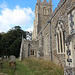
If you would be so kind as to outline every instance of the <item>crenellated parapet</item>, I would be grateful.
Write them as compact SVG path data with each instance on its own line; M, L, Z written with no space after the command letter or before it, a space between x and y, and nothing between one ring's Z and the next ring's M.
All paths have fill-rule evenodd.
M41 1L42 0L37 0L37 3L40 3Z
M43 0L43 2L47 2L47 0Z
M50 0L47 2L47 0L42 0L44 1L38 0L37 1L37 3L47 3L48 5L48 3L51 4L52 2L52 0Z

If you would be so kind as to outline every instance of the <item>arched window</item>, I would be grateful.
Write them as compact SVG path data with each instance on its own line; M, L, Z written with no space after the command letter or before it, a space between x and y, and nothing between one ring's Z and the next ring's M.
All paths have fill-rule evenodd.
M44 7L43 10L43 15L49 15L49 9L48 9Z
M44 6L43 13L45 16L46 14L46 8Z
M46 13L46 15L49 15L49 12L47 8Z
M65 52L65 37L64 26L63 21L58 21L56 28L56 41L57 53L60 54L64 54Z
M31 50L31 55L34 55L34 50Z

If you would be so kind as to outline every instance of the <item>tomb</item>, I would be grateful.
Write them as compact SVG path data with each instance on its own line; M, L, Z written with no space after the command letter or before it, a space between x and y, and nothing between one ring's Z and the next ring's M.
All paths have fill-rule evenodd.
M10 67L15 69L16 67L16 60L15 56L10 56L9 65Z

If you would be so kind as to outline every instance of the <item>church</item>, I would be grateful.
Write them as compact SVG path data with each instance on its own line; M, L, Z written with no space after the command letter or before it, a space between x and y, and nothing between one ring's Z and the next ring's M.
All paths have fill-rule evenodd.
M35 15L34 26L33 31L32 40L27 40L22 37L22 40L20 52L20 60L30 57L43 58L43 59L52 61L59 65L63 66L67 65L65 66L75 67L75 0L60 0L60 1L57 7L53 12L52 7L52 0L50 0L47 2L46 0L40 1L42 0L37 0L37 2L35 8Z

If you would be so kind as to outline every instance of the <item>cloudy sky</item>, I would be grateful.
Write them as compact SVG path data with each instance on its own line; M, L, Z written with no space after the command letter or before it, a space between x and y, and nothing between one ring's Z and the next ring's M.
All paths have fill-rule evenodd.
M15 26L19 26L18 25L24 30L27 31L32 31L33 30L33 26L35 17L34 10L35 12L35 7L37 0L0 0L0 32L6 32L10 29ZM53 6L54 4L53 9L53 10L57 7L57 3L58 4L60 0L53 0Z

